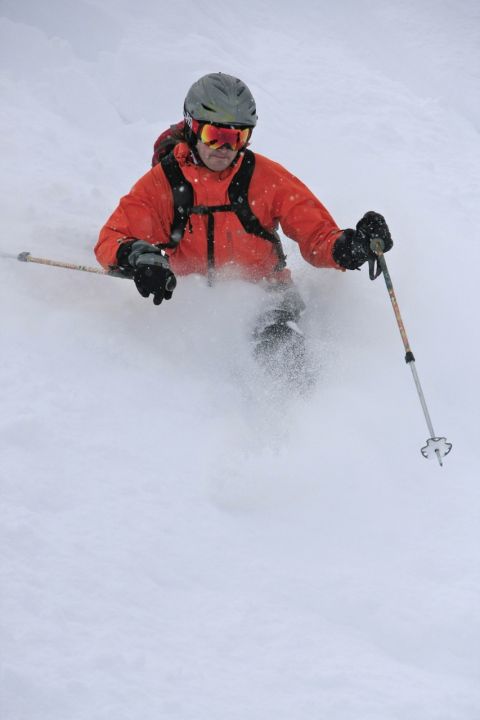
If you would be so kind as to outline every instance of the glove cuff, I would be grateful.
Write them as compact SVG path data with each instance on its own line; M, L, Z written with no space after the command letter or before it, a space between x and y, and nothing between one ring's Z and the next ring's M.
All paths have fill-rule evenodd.
M121 269L126 270L134 270L130 264L128 259L130 254L132 250L132 246L136 240L135 238L131 238L125 240L119 247L117 251L116 258L117 264Z

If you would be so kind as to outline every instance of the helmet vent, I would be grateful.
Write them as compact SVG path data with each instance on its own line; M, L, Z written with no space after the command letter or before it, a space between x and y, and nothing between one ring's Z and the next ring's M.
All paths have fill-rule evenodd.
M215 112L215 108L209 106L204 104L205 103L201 103L202 107L206 110L210 112Z

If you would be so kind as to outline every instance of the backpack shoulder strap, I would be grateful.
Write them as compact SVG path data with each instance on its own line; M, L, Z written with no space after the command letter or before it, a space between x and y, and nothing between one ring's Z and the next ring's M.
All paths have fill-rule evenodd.
M232 204L232 208L247 233L255 235L267 240L274 244L279 262L277 269L283 269L286 265L286 258L279 235L275 230L271 231L267 230L260 222L253 212L249 204L248 197L249 186L255 169L255 154L251 151L247 149L244 154L244 158L241 167L234 177L228 189L229 198Z
M183 237L187 223L193 204L193 190L192 186L184 176L176 159L173 152L171 152L161 160L162 168L171 187L173 198L174 212L172 224L170 232L170 241L162 246L166 248L176 248Z
M255 156L252 151L246 150L244 154L244 158L239 170L234 177L228 189L228 194L234 210L244 228L249 234L253 234L259 236L272 242L276 242L275 236L265 228L263 227L258 219L251 210L248 200L248 191L255 167Z

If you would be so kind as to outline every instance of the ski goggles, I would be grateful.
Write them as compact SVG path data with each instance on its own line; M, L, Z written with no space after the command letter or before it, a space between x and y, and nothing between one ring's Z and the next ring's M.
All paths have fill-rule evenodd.
M198 139L210 148L215 150L227 145L234 151L239 151L247 144L252 132L252 127L243 128L239 128L213 125L209 123L203 123L203 124L193 119L192 124L192 129Z

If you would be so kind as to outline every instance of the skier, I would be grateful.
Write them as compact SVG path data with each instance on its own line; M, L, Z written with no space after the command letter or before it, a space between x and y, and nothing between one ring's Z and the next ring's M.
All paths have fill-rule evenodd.
M206 274L210 282L218 275L241 277L254 282L261 282L269 291L270 302L255 328L256 354L267 363L283 352L282 362L290 378L297 377L305 355L304 339L298 323L304 304L293 284L277 230L279 225L286 236L296 241L305 260L316 267L355 270L372 258L371 238L380 238L385 252L392 247L390 232L383 216L371 211L365 214L354 229L340 229L324 206L304 184L280 165L248 148L257 120L255 101L248 87L239 79L220 72L203 76L190 87L184 103L184 120L163 133L155 143L152 167L123 198L101 231L94 251L102 267L119 269L133 278L139 293L146 298L151 294L155 305L171 298L178 276L194 273Z

